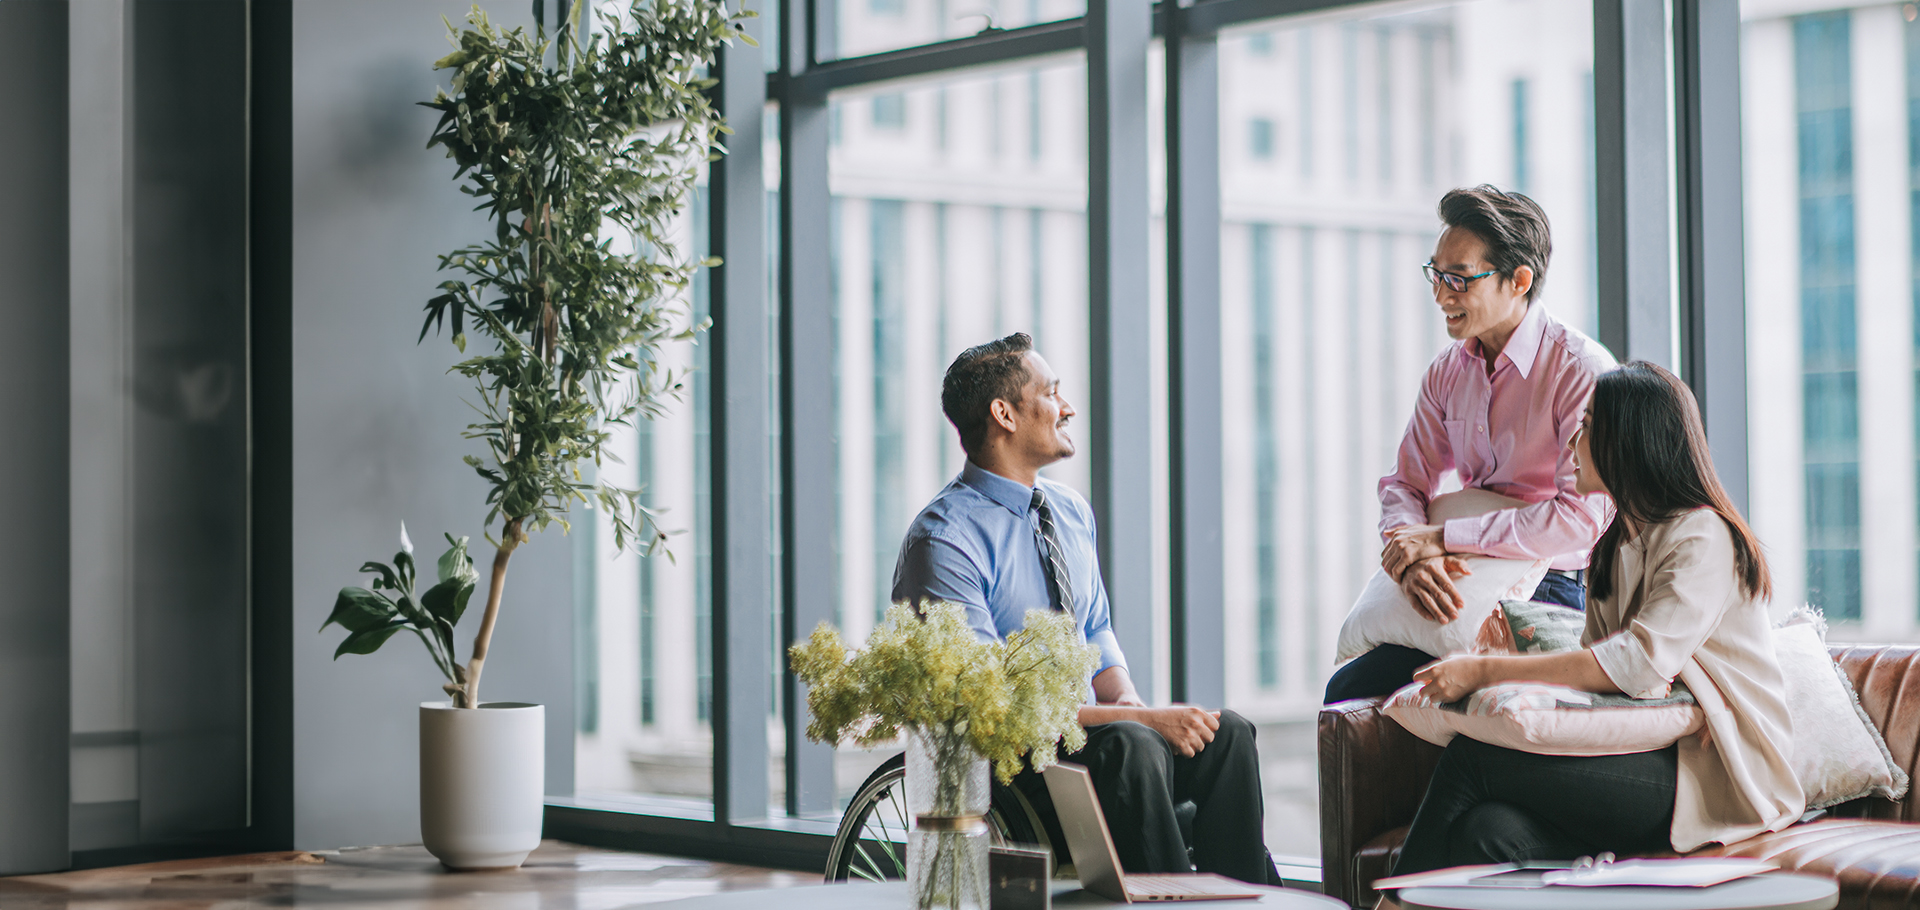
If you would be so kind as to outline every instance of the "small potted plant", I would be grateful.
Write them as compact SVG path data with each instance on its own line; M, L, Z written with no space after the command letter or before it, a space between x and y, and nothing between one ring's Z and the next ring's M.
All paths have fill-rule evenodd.
M869 747L893 741L905 730L908 738L907 800L916 822L908 842L908 880L914 908L987 908L987 857L988 768L1005 784L1026 764L1037 771L1054 764L1060 743L1075 751L1086 743L1077 715L1098 660L1098 649L1085 643L1071 614L1048 611L1029 611L1024 628L1001 640L984 640L967 624L963 607L936 602L918 610L905 605L893 605L862 648L850 657L840 634L824 622L805 643L790 648L792 670L808 685L809 739L836 743L848 740Z
M451 368L475 382L479 419L464 434L485 444L487 456L464 459L488 484L486 525L499 521L482 619L466 664L457 659L453 631L479 581L460 537L438 561L438 583L417 594L411 545L404 540L392 565L368 562L373 587L342 589L330 619L350 633L335 654L370 654L403 628L417 634L444 675L448 701L421 705L421 805L423 841L442 862L455 869L517 866L538 843L544 806L543 707L480 701L480 686L513 552L535 532L566 520L575 504L608 513L618 548L642 541L649 554L665 539L637 491L582 479L580 463L608 456L609 427L655 416L680 389L679 377L658 365L662 346L695 338L678 301L700 265L678 256L670 228L724 127L708 101L705 73L721 43L740 37L737 14L715 0L637 0L603 15L608 28L582 35L583 0L577 0L557 33L498 28L476 6L463 29L448 25L455 50L432 65L451 74L450 86L424 105L442 113L428 146L442 146L457 165L455 177L493 224L492 238L439 256L441 270L455 274L429 302L420 337L445 328L459 353L468 354L469 329L481 338L476 351ZM617 232L632 237L632 254L611 242Z

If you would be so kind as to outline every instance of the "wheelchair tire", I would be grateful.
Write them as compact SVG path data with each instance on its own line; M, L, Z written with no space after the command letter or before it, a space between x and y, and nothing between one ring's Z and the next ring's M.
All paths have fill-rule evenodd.
M905 798L905 755L895 755L874 771L855 793L844 813L830 850L825 879L828 883L843 882L853 878L875 881L906 878L906 836L912 825ZM987 823L992 844L998 845L1013 843L1050 845L1032 808L1018 791L993 781Z

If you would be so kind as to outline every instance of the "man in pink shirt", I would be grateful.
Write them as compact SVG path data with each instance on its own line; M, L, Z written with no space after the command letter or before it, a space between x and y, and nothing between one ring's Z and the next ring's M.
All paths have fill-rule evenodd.
M1437 356L1428 369L1392 473L1380 479L1382 566L1400 585L1418 611L1441 622L1453 621L1464 604L1452 580L1463 572L1462 554L1550 560L1550 570L1532 598L1584 609L1584 574L1590 550L1612 516L1605 495L1583 496L1576 492L1570 441L1598 374L1617 365L1605 347L1558 321L1537 302L1552 250L1548 219L1533 199L1485 185L1446 193L1438 208L1445 228L1425 269L1453 342ZM1342 666L1328 683L1326 703L1388 694L1411 681L1413 671L1437 657L1405 646L1383 645ZM1428 525L1426 509L1448 470L1457 472L1462 487L1486 489L1527 505Z

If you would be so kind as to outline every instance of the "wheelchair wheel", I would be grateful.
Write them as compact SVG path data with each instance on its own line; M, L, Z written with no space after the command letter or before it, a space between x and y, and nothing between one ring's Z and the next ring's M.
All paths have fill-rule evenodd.
M826 873L826 882L844 882L851 878L875 881L906 878L906 836L912 825L905 794L905 755L895 755L874 771L856 792L843 815L830 851ZM1048 845L1044 829L1030 805L1017 790L993 782L987 821L992 844L1018 843Z

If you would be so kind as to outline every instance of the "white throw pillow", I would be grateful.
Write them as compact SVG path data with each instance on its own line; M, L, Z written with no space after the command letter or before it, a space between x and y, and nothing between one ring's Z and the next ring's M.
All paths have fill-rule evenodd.
M1443 747L1459 734L1484 743L1539 754L1586 756L1623 754L1660 749L1700 729L1705 717L1684 685L1678 687L1665 699L1638 700L1619 695L1600 695L1537 682L1511 682L1479 689L1461 701L1444 706L1420 695L1421 683L1413 683L1392 694L1382 711L1420 738Z
M1530 600L1547 570L1549 561L1470 556L1464 559L1472 574L1453 580L1466 605L1456 620L1443 624L1423 616L1384 570L1376 570L1344 621L1337 641L1336 662L1345 662L1383 644L1398 644L1438 656L1471 649L1480 625L1501 600ZM1440 524L1448 520L1526 505L1523 501L1479 489L1467 489L1433 498L1428 510L1429 523Z
M1884 740L1859 703L1851 682L1832 658L1824 643L1824 621L1813 610L1803 607L1773 632L1776 655L1785 678L1787 702L1793 729L1792 765L1805 793L1808 809L1825 808L1871 794L1898 800L1908 792L1909 778L1893 760Z

